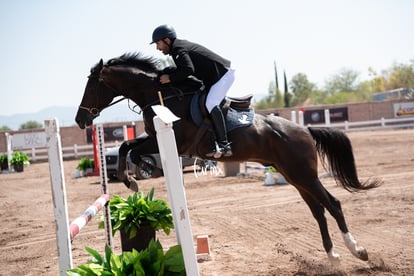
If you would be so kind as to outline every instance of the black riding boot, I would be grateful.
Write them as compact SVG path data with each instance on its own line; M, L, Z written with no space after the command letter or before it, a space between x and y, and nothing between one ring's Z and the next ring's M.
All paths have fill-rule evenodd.
M227 131L225 122L224 117L221 110L219 106L215 106L212 110L210 114L214 127L216 138L216 149L211 153L207 154L207 156L212 156L215 158L219 158L222 156L229 157L227 156L232 156L232 150L227 138Z

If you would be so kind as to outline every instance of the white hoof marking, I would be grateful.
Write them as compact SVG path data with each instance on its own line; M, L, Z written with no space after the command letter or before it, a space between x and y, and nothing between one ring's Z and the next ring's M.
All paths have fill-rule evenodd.
M336 266L339 266L340 264L340 255L338 253L334 252L334 247L332 247L330 251L328 253L328 258L331 263L332 264Z
M363 260L367 260L368 258L368 256L366 250L362 247L358 246L358 244L357 242L349 232L347 233L343 233L343 238L346 246L354 256Z

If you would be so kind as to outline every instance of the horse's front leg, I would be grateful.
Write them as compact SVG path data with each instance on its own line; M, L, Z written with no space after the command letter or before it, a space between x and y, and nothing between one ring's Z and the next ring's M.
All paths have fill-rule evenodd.
M129 152L130 153L131 161L136 165L141 167L146 170L151 170L154 177L162 175L162 171L158 168L147 163L142 160L141 155L159 153L157 142L155 137L143 136L143 137L132 140L127 141L122 144L119 150L118 177L120 181L123 181L126 186L130 189L134 191L138 191L138 181L133 177L128 174L127 162L126 158Z
M138 190L138 185L135 179L131 178L128 173L127 162L126 158L128 153L131 149L135 148L140 144L143 142L141 138L137 138L137 139L130 140L123 142L119 149L118 168L118 179L121 181L130 189L137 192Z

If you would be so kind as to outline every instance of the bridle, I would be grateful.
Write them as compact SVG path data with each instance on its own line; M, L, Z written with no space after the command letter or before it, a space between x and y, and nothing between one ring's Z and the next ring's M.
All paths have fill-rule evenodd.
M99 116L101 111L126 99L128 99L125 97L123 97L119 99L100 109L96 107L86 107L81 105L80 104L79 109L82 109L88 111L90 115L94 118L98 117ZM98 81L96 85L95 90L97 90L99 85L99 84L103 83L105 86L109 88L118 95L118 91L114 88L103 81L100 77L100 75L93 76L91 75L90 74L89 78L94 77L98 78Z

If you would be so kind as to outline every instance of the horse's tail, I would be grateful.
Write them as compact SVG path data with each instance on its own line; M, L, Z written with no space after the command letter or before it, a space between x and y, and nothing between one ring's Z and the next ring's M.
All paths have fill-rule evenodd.
M316 143L316 147L321 160L325 167L327 160L331 172L336 181L340 183L346 190L353 192L375 188L381 185L382 181L377 179L369 179L362 183L359 181L356 169L352 146L350 140L342 131L331 128L318 128L308 127L309 130Z

